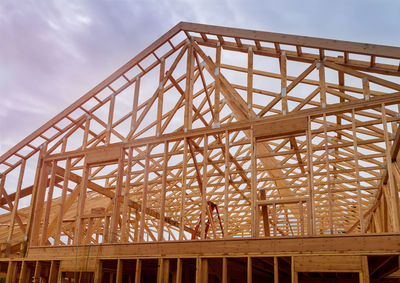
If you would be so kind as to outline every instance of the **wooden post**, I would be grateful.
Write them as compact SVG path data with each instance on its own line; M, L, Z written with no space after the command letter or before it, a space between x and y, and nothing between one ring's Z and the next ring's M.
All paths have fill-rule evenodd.
M273 218L272 216L273 220L273 234L275 238L277 235L277 225L276 210L276 204L274 201L273 206Z
M17 262L9 260L8 265L6 277L6 282L14 282L14 280L16 273L17 266Z
M31 215L33 215L32 231L31 236L31 243L34 247L35 246L39 244L39 233L41 225L40 224L42 216L43 211L44 199L46 189L47 177L47 170L48 166L47 163L43 162L42 164L39 183L36 194L36 201L34 201L34 212L31 212ZM31 205L33 205L32 203L31 201Z
M88 138L90 129L90 125L91 117L90 115L86 114L85 126L83 138L82 145L82 150L85 150L87 146L88 142Z
M44 221L42 229L42 235L40 244L43 246L46 245L47 241L47 233L50 215L51 205L52 203L55 180L56 175L55 170L57 163L58 162L54 161L52 163L51 171L51 175L50 182L47 195L46 204L45 214Z
M96 260L95 270L94 275L94 283L101 283L102 281L102 277L103 273L102 268L102 261L98 259L99 260Z
M78 208L75 226L74 244L77 245L77 244L81 244L83 232L83 225L84 221L83 217L85 204L87 188L88 178L90 173L90 169L88 164L85 163L83 171L83 176L82 178L83 180L81 184L81 190L79 195L78 204Z
M111 135L113 119L115 102L115 92L113 91L110 98L110 103L108 117L108 121L106 131L106 137L105 144L107 147L111 141Z
M136 261L135 274L135 283L141 283L141 259L137 259Z
M214 123L218 124L219 122L220 124L220 114L219 116L220 108L220 94L221 86L220 75L221 55L221 47L220 42L217 43L216 52L216 67L215 74L216 72L215 86L214 97L215 95L214 108Z
M294 258L292 255L291 260L291 282L294 283L298 283L298 273L296 271Z
M40 283L41 279L41 275L40 277L41 271L41 265L40 261L36 261L35 269L34 274L34 283Z
M311 118L309 115L308 119L307 136L307 158L308 176L308 180L309 202L309 212L308 210L309 217L309 221L308 234L311 235L315 235L315 223L314 202L314 187L313 166L313 146L312 142L311 123Z
M176 283L182 283L182 260L181 258L177 258L177 262L176 277Z
M274 260L274 283L279 283L279 270L278 259L275 255Z
M43 168L44 166L43 157L46 151L47 146L41 146L38 159L34 182L30 204L29 216L26 230L24 238L24 242L21 248L22 255L26 253L26 249L29 241L33 244L34 243L38 244L32 240L35 237L30 237L35 234L33 232L37 215L33 212L36 212L36 204L38 201L38 192L40 187L41 181L43 174ZM4 180L5 176L3 176L2 181ZM37 229L38 227L34 228Z
M224 155L225 162L224 183L225 181L224 194L224 237L226 238L228 237L229 229L229 177L229 157L230 159L229 144L230 140L229 139L229 132L225 130L225 157Z
M64 211L64 207L68 188L68 184L70 175L71 165L71 158L67 158L66 163L66 168L64 172L64 177L62 191L61 201L59 211L59 216L57 220L57 224L56 229L54 241L55 240L54 246L55 245L60 245L60 241L62 225L63 221Z
M170 264L170 260L168 259L163 259L163 275L162 273L163 278L162 283L169 283L169 278Z
M208 149L208 136L206 135L205 134L203 138L204 142L203 165L203 176L202 185L204 185L200 188L201 200L201 239L205 239L206 237L206 221L205 221L207 213L206 210L208 210L207 201L207 184L208 180L207 176L208 156L209 156ZM209 218L210 222L213 220Z
M158 103L157 114L157 118L156 135L158 136L162 134L161 131L162 122L163 104L164 88L163 84L165 68L165 60L166 59L162 58L160 64L159 84L158 91Z
M124 168L124 164L125 152L124 148L121 148L120 153L120 155L118 161L118 166L117 181L116 186L113 203L113 212L111 220L111 242L117 242L118 240L118 234L117 232L120 219L121 194L122 190L123 180Z
M355 166L356 184L357 188L358 208L358 212L359 216L361 233L364 234L365 231L364 216L362 205L362 196L360 188L360 181L359 164L359 160L358 145L356 128L355 124L356 122L355 110L353 108L352 113L352 131L353 137L354 159Z
M169 145L167 140L164 144L163 166L162 182L161 193L161 202L160 215L160 219L158 231L158 241L163 241L164 239L164 226L165 220L164 222L165 216L165 209L166 195L167 179L168 159L168 147Z
M368 257L366 256L361 256L361 265L362 269L359 275L360 275L359 280L360 283L368 283L370 282L369 277L368 259Z
M188 130L192 129L192 118L193 113L192 109L193 105L193 93L194 73L193 75L194 69L194 64L193 47L192 43L188 43L189 45L187 51L187 63L186 78L185 101L184 125L184 131L186 132Z
M21 269L19 278L18 283L24 283L29 280L27 278L28 269L27 264L25 260L23 260L21 264Z
M301 235L304 236L304 221L303 208L303 204L300 200L299 205L299 224L300 222Z
M131 131L134 130L137 125L137 115L138 105L140 86L140 78L138 75L135 80L135 87L134 91L132 108L131 127Z
M57 282L58 273L59 267L59 262L52 259L50 267L48 283L53 283Z
M258 229L259 225L258 219L259 209L257 201L257 170L256 151L257 153L256 146L256 141L254 137L253 129L252 128L251 135L251 189L251 231L252 237L258 237L259 235Z
M116 281L116 283L122 283L123 281L123 263L121 259L118 259L117 264Z
M252 118L253 112L252 110L253 106L253 51L252 47L249 47L248 50L248 61L247 80L247 103L249 111L249 118Z
M202 258L201 261L201 282L204 283L208 283L208 259L206 258Z
M247 259L247 283L252 283L252 259L253 258L249 257Z
M391 152L391 144L389 138L387 123L386 110L385 106L382 102L381 108L382 116L382 121L384 130L385 150L385 160L387 169L388 179L388 185L390 197L390 201L392 209L391 216L392 218L393 232L399 232L399 219L398 196L398 192L394 181L392 164L391 155L390 150Z
M325 75L325 71L323 63L323 60L322 60L318 63L319 77L320 95L320 100L322 108L326 108L327 104L326 97L326 86Z
M227 259L228 258L224 257L222 259L222 283L228 283L228 270Z
M145 162L144 177L144 181L142 199L141 216L140 220L139 237L139 242L144 242L145 219L147 207L147 203L148 185L149 170L150 154L151 149L149 144L147 144L146 149L146 153L145 158L146 158Z
M281 82L281 88L282 108L282 114L285 115L288 113L287 93L287 62L286 53L284 50L281 54L280 58L280 62Z
M184 238L185 215L186 192L187 185L186 182L187 162L188 160L188 142L186 136L184 139L183 157L182 160L183 165L182 168L182 185L181 194L180 211L180 215L179 240L183 240Z
M331 182L330 162L329 157L328 141L327 126L327 122L326 115L324 112L323 116L323 120L324 124L323 123L324 131L324 136L325 142L324 142L326 161L325 159L326 167L327 188L328 192L328 201L329 221L330 233L332 234L334 233L333 212L333 201Z
M196 268L195 279L195 283L204 283L201 281L202 269L202 265L201 267L202 261L202 259L200 258L196 258Z
M128 162L127 166L126 173L125 187L123 195L123 210L122 214L121 233L121 242L128 242L129 226L130 214L128 205L130 193L131 169L132 169L132 160L133 148L129 146L128 155Z
M157 275L157 283L162 283L163 281L163 276L164 272L163 267L164 267L163 265L164 263L163 258L158 258Z
M110 223L110 216L106 215L104 221L103 239L103 242L106 243L109 241L110 237L109 233Z

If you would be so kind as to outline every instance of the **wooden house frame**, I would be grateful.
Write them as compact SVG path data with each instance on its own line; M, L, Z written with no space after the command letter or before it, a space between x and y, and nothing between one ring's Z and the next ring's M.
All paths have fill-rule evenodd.
M368 282L399 276L400 233L399 229L400 143L400 48L181 22L94 88L0 157L0 239L1 247L0 270L8 282L174 282L328 282L332 280Z

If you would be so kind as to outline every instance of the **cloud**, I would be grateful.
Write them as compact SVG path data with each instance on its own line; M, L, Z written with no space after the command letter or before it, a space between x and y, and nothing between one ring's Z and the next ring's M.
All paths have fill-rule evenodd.
M393 0L339 1L322 1L312 0L306 1L284 0L280 1L230 0L213 1L165 0L134 1L120 0L85 0L81 1L65 0L54 1L36 0L17 1L3 0L0 4L0 100L2 104L0 115L0 139L10 144L14 144L57 114L138 53L180 21L186 21L287 33L376 43L400 46L400 39L397 35L400 28L397 13L400 9L400 2ZM6 150L3 146L0 150L0 154Z

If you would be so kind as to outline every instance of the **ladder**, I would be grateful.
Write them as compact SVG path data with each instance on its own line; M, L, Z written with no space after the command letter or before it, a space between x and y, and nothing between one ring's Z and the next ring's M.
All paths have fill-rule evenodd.
M207 239L207 234L211 223L212 227L213 225L213 219L214 215L213 214L214 210L216 211L216 215L217 215L221 230L222 234L222 236L224 236L224 232L222 223L218 209L217 205L214 203L210 201L207 201L207 212L208 218L206 223L205 232L205 239ZM199 220L192 234L192 240L196 239L196 237L198 233L199 228L201 224L201 216L200 214Z

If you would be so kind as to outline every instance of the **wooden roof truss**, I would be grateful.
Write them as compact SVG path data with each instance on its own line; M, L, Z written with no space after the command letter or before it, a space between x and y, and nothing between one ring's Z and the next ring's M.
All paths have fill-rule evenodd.
M196 238L205 238L205 222L212 217L208 238L274 237L332 234L399 232L399 193L400 175L398 160L400 84L400 48L202 25L181 22L89 92L0 157L1 189L0 241L7 247L18 249L22 246L84 244L110 242L133 242L175 240L189 240L199 219L201 223ZM223 228L208 210L208 200L218 206Z

